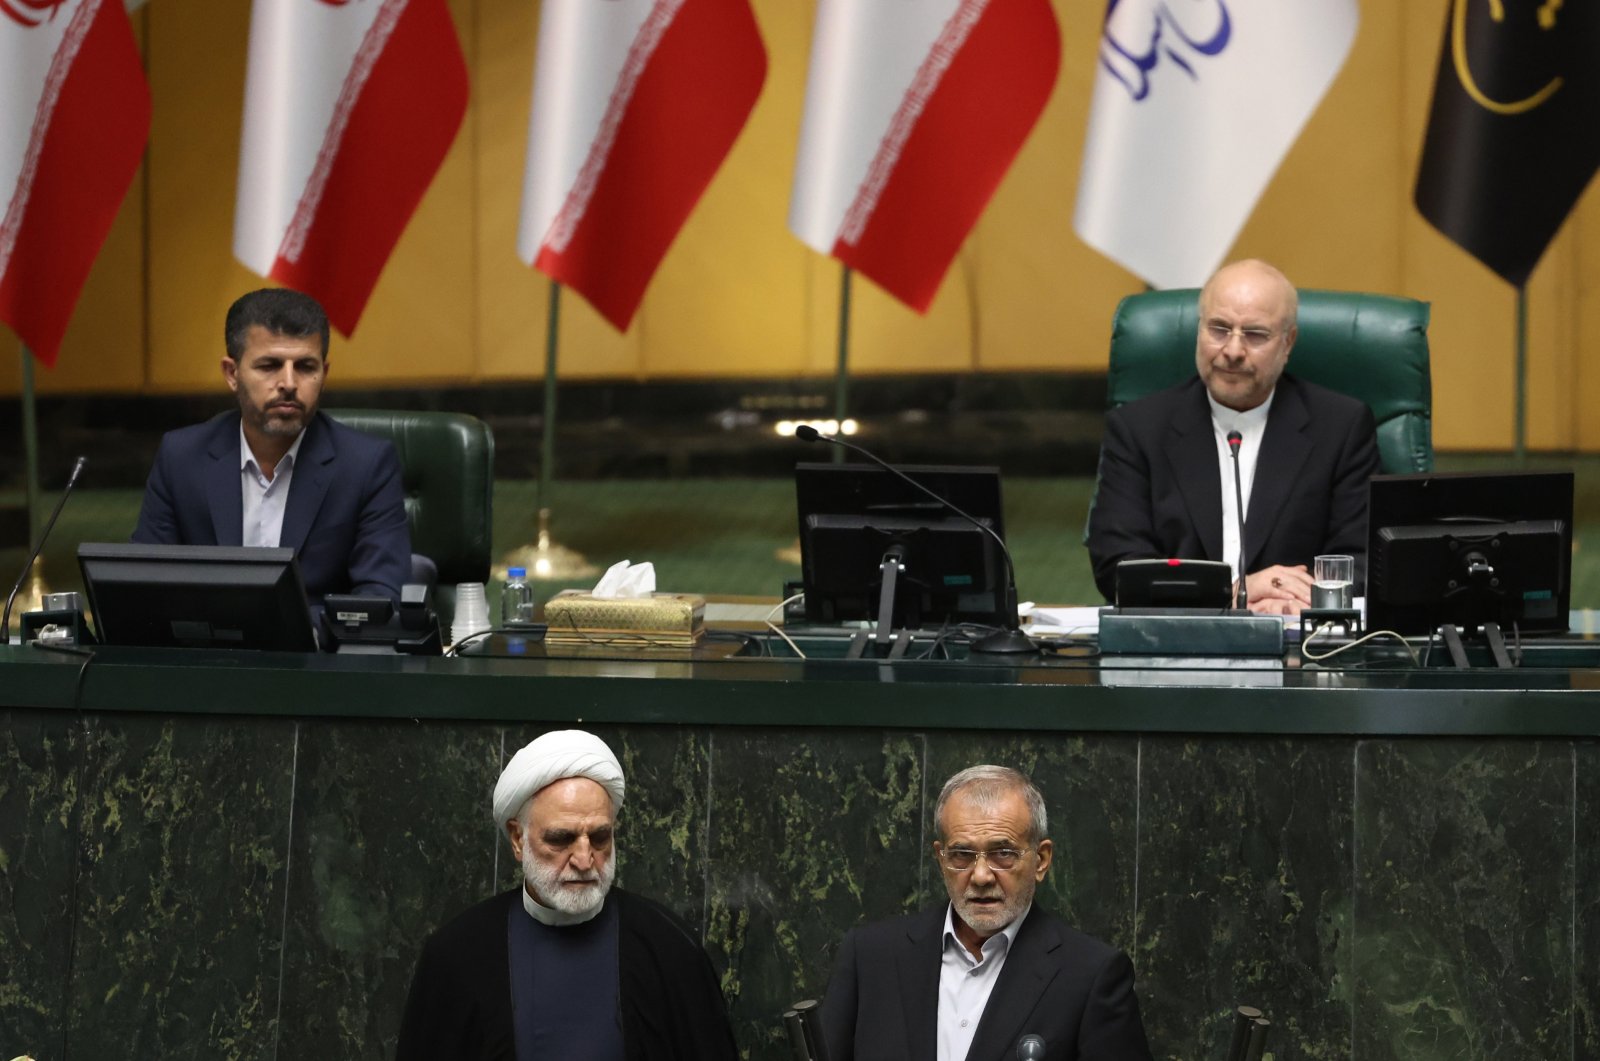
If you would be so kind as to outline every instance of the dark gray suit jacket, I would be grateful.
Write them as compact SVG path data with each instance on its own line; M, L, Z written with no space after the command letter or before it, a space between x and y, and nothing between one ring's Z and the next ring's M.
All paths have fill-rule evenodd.
M1100 460L1098 492L1089 523L1088 545L1097 586L1108 600L1114 600L1116 564L1127 559L1178 558L1222 561L1222 502L1217 453L1206 390L1199 376L1108 412ZM1380 470L1374 418L1365 403L1286 374L1279 378L1258 456L1245 527L1246 572L1277 564L1310 566L1315 555L1333 553L1357 556L1357 583L1363 581L1368 479Z
M1035 905L1019 929L974 1036L967 1061L1012 1061L1020 1038L1031 1033L1043 1037L1049 1061L1151 1061L1139 1010L1131 961L1123 952L1081 933ZM823 1021L831 1061L934 1061L937 1055L936 1030L945 903L921 913L862 926L845 935L823 1003Z

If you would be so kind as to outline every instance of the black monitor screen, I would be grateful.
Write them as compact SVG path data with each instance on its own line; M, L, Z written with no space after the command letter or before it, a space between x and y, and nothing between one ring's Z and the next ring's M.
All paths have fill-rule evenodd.
M293 549L84 543L78 552L90 609L100 642L112 645L247 648L304 652L317 648L300 575Z
M988 534L882 468L873 465L802 463L795 468L806 619L821 624L877 619L883 557L893 551L905 566L898 583L894 620L896 627L914 628L960 621L993 622L1006 585L1006 568L997 543ZM995 467L904 466L901 471L1004 536L1000 474Z
M1429 474L1373 477L1370 485L1367 586L1368 628L1426 635L1445 623L1471 631L1490 621L1525 632L1565 632L1568 627L1574 477L1571 472Z

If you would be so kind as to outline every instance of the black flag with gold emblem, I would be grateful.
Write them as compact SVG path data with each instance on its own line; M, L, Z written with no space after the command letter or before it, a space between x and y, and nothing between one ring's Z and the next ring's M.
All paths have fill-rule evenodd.
M1513 285L1521 287L1600 165L1600 0L1450 0L1430 119L1415 192L1416 207L1439 230Z

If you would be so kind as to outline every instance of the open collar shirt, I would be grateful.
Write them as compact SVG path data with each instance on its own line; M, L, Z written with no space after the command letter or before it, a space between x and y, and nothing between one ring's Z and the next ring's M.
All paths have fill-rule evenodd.
M1031 910L1031 903L1009 925L983 942L981 959L975 959L955 934L953 905L947 906L943 937L937 1018L937 1061L965 1061L984 1011L1021 925Z
M285 455L279 461L270 480L265 476L250 447L241 422L239 433L242 506L242 546L278 548L281 538L282 526L295 464L305 431L300 432Z

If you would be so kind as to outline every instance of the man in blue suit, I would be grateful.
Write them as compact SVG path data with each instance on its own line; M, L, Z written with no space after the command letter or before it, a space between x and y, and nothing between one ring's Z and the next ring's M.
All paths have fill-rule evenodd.
M138 543L286 547L296 552L307 595L315 605L329 592L397 597L410 569L410 544L399 461L392 444L349 429L317 411L328 368L329 324L318 302L290 289L263 289L240 297L227 313L222 374L239 403L239 411L164 435L151 471L133 540Z

